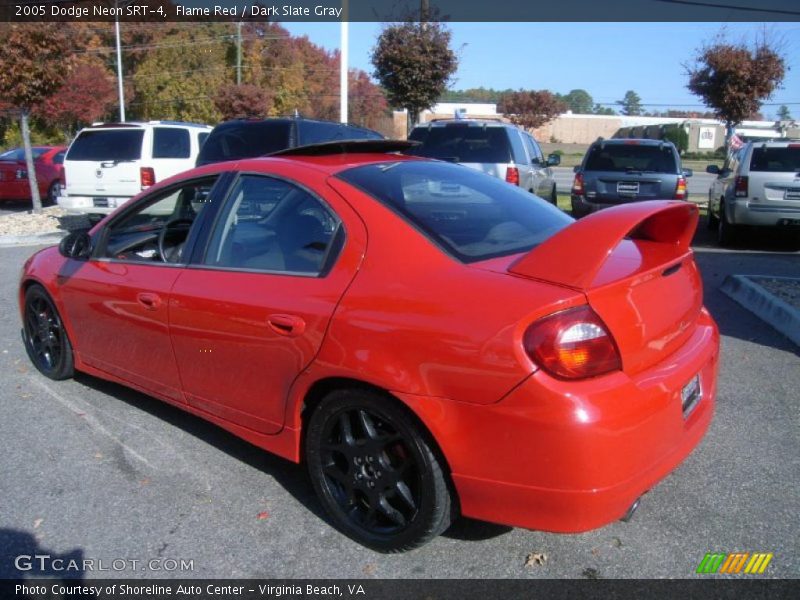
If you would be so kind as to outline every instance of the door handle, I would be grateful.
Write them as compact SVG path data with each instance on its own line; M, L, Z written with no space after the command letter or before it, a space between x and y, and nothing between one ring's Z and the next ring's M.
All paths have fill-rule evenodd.
M296 315L280 314L273 314L268 317L267 322L270 328L277 334L289 337L295 337L300 335L304 332L306 324L304 320Z
M136 298L139 304L143 306L146 310L157 310L161 306L162 302L161 297L154 293L150 293L142 292L143 293L138 293Z

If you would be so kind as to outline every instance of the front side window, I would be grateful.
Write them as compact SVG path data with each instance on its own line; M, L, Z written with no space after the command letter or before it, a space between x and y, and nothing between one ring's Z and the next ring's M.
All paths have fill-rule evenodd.
M109 226L105 234L101 255L106 258L144 262L178 263L184 261L183 251L191 230L210 201L211 190L216 180L216 176L185 183L155 194L140 204L137 208Z
M144 134L144 129L109 129L105 130L87 130L80 133L69 148L66 159L72 161L127 161L140 160L142 153L142 145Z
M528 251L571 223L572 218L548 203L518 188L498 179L461 166L431 161L404 161L368 165L350 169L339 174L339 178L361 189L389 207L454 258L467 263Z
M239 178L230 195L226 208L222 210L205 256L204 264L211 267L243 269L284 273L318 275L332 262L341 223L331 211L307 191L289 182L264 176L244 175Z
M190 135L188 130L180 128L155 127L153 131L153 149L152 154L153 158L188 158L191 156L190 145Z

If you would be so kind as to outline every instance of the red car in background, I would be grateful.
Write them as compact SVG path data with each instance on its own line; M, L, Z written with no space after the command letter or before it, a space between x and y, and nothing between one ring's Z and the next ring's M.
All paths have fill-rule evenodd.
M545 201L493 177L459 165L389 153L409 147L407 142L372 141L323 144L284 151L275 156L206 165L158 183L114 212L88 232L73 232L56 247L37 252L24 265L19 292L25 347L36 369L51 379L65 379L78 370L136 388L208 420L273 453L307 465L315 490L335 525L352 538L379 551L396 552L415 547L444 531L458 514L516 526L562 532L585 531L631 515L640 496L668 474L697 446L712 419L720 344L717 327L702 303L702 284L690 245L699 214L693 203L666 201L632 203L595 213L577 222Z
M62 146L34 146L32 150L40 196L44 204L54 205L63 185L63 162L67 147ZM17 148L0 154L0 201L12 200L23 201L31 201L31 193L27 175L27 168L23 148Z

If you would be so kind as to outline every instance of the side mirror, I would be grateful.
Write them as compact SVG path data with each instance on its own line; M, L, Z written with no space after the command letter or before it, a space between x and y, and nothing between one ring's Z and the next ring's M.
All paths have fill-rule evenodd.
M573 172L576 173L578 173L580 169L580 165L575 165L573 168Z
M87 230L78 230L70 233L62 239L59 245L59 251L62 256L78 260L83 260L88 259L92 252L92 240Z
M686 178L694 176L693 175L693 170L688 168L683 168L685 169L682 169L683 176Z
M705 170L706 170L706 173L717 175L721 174L720 173L720 168L716 165L708 165Z
M560 155L558 154L550 154L547 158L547 166L556 166L560 165L561 159Z

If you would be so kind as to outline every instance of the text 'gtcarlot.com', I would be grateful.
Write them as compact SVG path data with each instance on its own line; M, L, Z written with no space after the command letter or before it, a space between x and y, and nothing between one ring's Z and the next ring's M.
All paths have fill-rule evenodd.
M186 559L158 558L145 560L128 558L102 559L72 559L53 557L47 554L37 554L35 555L20 555L15 558L14 565L19 571L32 572L38 574L58 572L115 571L139 571L190 572L194 570L194 559Z

